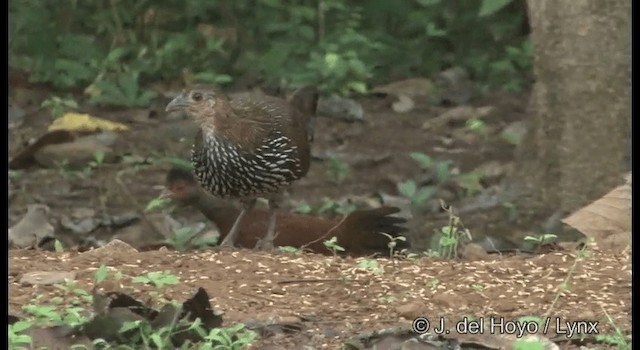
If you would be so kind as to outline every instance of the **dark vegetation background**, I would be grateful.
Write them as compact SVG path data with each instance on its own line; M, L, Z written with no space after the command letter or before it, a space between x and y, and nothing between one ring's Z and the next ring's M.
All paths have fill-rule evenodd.
M526 7L523 0L448 0L373 1L369 2L334 0L309 1L263 0L254 1L200 0L121 1L117 0L47 1L9 1L9 62L12 72L27 72L30 82L47 84L59 93L84 92L83 98L94 104L130 107L148 105L157 93L149 83L166 80L208 83L237 88L256 85L282 88L310 84L318 85L325 93L364 94L374 84L412 77L429 77L449 67L458 66L466 69L474 81L480 82L485 92L493 90L520 91L528 86L531 66L532 48L527 36Z

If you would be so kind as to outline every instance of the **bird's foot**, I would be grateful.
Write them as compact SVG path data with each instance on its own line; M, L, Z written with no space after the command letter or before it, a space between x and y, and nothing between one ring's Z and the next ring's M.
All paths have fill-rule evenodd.
M235 250L236 247L234 245L230 240L223 240L218 246L218 250L223 251L230 251Z
M254 250L261 251L268 251L266 252L273 251L275 248L273 243L273 239L270 240L266 238L262 238L264 239L259 239L254 248Z

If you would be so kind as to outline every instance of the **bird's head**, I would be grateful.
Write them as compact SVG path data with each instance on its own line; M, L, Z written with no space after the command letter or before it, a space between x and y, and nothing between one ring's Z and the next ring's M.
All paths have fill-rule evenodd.
M182 205L188 205L193 204L198 201L201 191L199 186L190 171L176 168L172 168L167 175L165 183L165 188L161 196L164 198L168 198Z
M228 100L224 95L217 92L214 89L201 87L197 87L193 89L184 91L173 99L166 107L166 112L170 112L181 111L192 117L198 121L204 122L215 117L225 110Z

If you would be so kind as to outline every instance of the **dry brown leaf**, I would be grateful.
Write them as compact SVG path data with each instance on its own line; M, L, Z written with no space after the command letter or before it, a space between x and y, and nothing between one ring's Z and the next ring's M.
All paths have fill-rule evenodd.
M48 132L40 137L33 143L23 149L19 152L10 160L9 165L10 169L22 169L34 164L34 156L37 151L48 145L57 144L73 141L75 137L71 132L64 130L58 130L56 131Z
M576 229L584 234L588 237L592 238L603 248L601 243L605 244L606 248L616 249L623 249L630 243L631 235L628 235L627 239L620 239L621 235L631 231L631 174L625 176L626 184L617 187L599 199L579 210L562 220L566 224Z

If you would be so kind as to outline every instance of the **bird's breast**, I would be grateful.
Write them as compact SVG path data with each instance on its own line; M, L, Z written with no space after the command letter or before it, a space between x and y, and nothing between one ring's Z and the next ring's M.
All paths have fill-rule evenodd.
M194 172L202 187L211 194L223 198L252 196L275 192L281 187L289 184L302 176L297 147L292 144L291 140L281 134L277 134L261 142L259 146L253 149L245 149L232 141L217 136L211 132L203 132L201 141L196 143L192 151L192 162L194 166Z

